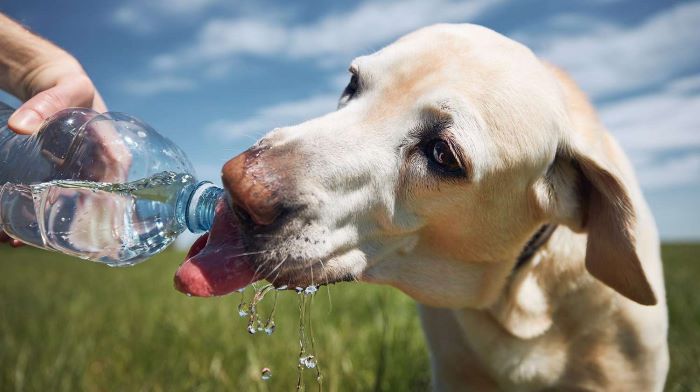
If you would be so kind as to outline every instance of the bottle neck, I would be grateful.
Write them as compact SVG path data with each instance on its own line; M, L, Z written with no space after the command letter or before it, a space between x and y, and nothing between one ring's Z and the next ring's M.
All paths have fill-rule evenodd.
M196 185L190 193L187 203L185 213L185 221L187 229L194 233L199 233L209 231L212 226L215 214L216 206L223 193L223 189L217 187L210 182L204 181Z

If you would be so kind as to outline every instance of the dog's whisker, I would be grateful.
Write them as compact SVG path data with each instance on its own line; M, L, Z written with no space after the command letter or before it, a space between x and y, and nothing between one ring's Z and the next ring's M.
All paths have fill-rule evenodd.
M261 250L263 251L245 252L241 253L237 253L236 256L247 256L251 255L262 254L272 252L275 250Z
M282 266L284 262L288 259L289 255L285 255L285 256L270 272L270 274L274 272ZM278 273L279 275L279 272Z
M273 277L273 281L277 281L278 278L281 272L281 269L279 272L278 270L274 278ZM271 274L272 273L268 274L268 277L265 278L268 279Z
M314 263L313 263L309 266L310 270L311 282L311 286L314 286L314 271L313 269Z
M329 304L329 313L331 312L332 308L332 303L330 291L329 276L326 272L325 275L325 285L327 292ZM321 265L322 271L326 271L326 269L325 264L324 264L322 259L317 260Z
M258 276L259 272L267 265L269 261L267 260L265 260L257 265L256 270L255 268L254 276Z
M259 238L265 238L286 239L286 237L281 235L265 234L253 234L252 237Z
M271 262L271 260L270 259L266 259L259 263L256 268L254 272L254 276L258 276L260 272L265 266ZM247 254L268 254L273 253L279 250L280 249L267 249L257 252L250 252ZM263 279L267 279L266 275Z

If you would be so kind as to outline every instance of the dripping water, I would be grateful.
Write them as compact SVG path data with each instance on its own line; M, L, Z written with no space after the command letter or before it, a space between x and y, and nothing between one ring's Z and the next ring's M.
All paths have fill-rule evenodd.
M316 354L313 327L311 321L311 310L314 296L318 291L319 287L315 285L304 287L295 287L299 303L299 323L298 327L299 341L299 351L297 364L298 376L296 391L305 391L304 374L305 370L312 368L315 372L315 377L319 392L322 391L322 374ZM281 286L276 289L272 284L267 284L258 288L252 283L253 295L249 302L246 301L245 288L237 291L241 294L241 299L237 309L240 318L248 318L246 330L251 334L262 332L270 336L275 330L275 323L274 319L279 291L286 290L288 286ZM270 291L274 291L272 307L266 319L259 314L259 305ZM270 368L264 367L261 371L261 380L266 381L273 377Z
M272 373L270 369L266 367L261 370L261 378L263 381L267 381L268 380L272 377Z
M303 377L304 363L304 358L306 357L305 336L305 318L304 316L306 308L306 296L303 295L299 295L299 324L298 328L300 349L299 354L298 374L298 378L297 382L296 391L304 391L304 381ZM301 291L299 287L297 287L297 293L301 294Z
M304 378L304 371L307 369L314 369L316 374L316 383L318 387L318 392L322 391L322 373L316 355L314 337L311 316L311 311L314 295L318 290L318 286L312 285L305 288L296 287L299 300L299 324L298 328L299 336L299 344L300 348L299 352L297 370L298 368L298 377L296 391L302 391L305 389ZM308 326L308 335L307 332L307 324Z

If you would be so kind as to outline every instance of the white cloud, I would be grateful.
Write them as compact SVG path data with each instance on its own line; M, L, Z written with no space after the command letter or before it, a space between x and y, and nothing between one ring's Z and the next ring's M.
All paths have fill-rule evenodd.
M604 123L619 141L632 160L641 183L645 189L669 188L698 182L700 178L700 117L700 75L676 79L667 84L666 88L644 95L625 99L602 107L600 113ZM693 151L679 156L678 151Z
M156 26L161 24L167 19L186 19L199 14L216 4L221 3L221 0L142 0L140 1L131 1L115 9L112 13L111 18L114 23L127 29L132 32L142 33L146 33L154 31Z
M365 2L350 12L328 16L311 25L295 27L291 29L288 49L288 55L294 57L316 57L328 55L332 56L341 55L345 57L359 53L376 49L377 45L385 44L401 35L423 26L438 22L470 21L487 9L499 3L498 1L475 0L462 2L446 0L412 0L408 1L382 2Z
M620 142L625 149L631 153L658 152L671 149L688 148L700 148L700 95L688 96L676 93L668 89L664 91L627 99L620 102L603 106L600 112L603 121Z
M190 14L194 12L200 12L215 4L220 3L220 0L157 0L153 1L150 1L156 9L161 10L162 12L174 14Z
M648 190L668 188L696 183L700 180L700 153L695 153L682 156L647 165L644 165L637 168L637 174L642 187Z
M697 53L700 43L700 35L697 28L700 23L700 2L678 5L658 13L639 25L628 27L602 22L596 22L584 17L565 15L554 16L550 21L552 29L544 33L523 31L515 35L521 40L535 49L538 54L569 71L588 93L597 98L656 85L681 73L700 66L700 57ZM578 32L572 35L571 31Z
M700 74L680 78L672 81L667 87L667 89L673 92L678 93L700 93Z
M281 50L286 43L286 33L285 29L268 22L250 19L237 19L233 20L217 19L207 23L199 34L199 42L196 48L192 49L191 55L200 56L204 59L214 59L223 57L229 54L245 53L258 55L273 54Z
M165 92L182 91L192 90L195 86L195 84L192 80L184 78L167 76L154 78L141 80L129 80L123 83L122 88L128 93L135 95L141 95L145 96L150 95L154 95Z
M231 140L249 138L251 142L276 127L293 125L329 112L335 110L339 96L339 94L319 94L300 100L283 102L263 108L251 117L240 120L219 120L208 125L207 130L211 133L215 134L222 139Z
M309 24L290 24L261 15L251 17L210 20L200 31L196 41L173 53L162 54L153 59L152 66L157 69L172 69L180 66L197 65L242 55L269 56L282 56L288 58L314 59L320 64L334 64L340 61L347 62L351 56L371 51L397 37L419 27L438 22L470 21L486 10L500 3L500 0L474 0L467 2L451 0L410 0L402 1L365 2L348 11L329 15Z
M224 19L216 19L208 21L199 32L196 44L181 49L173 53L166 53L158 55L152 59L150 64L152 68L158 71L173 71L179 68L192 65L205 65L214 66L219 63L230 62L230 58L240 54L257 55L272 55L282 50L287 43L286 33L285 29L268 22L256 19L239 18L234 20Z
M152 19L136 7L130 5L126 5L118 8L113 12L112 17L113 22L124 27L129 29L131 32L142 33L147 33L152 31L153 29Z
M655 14L638 24L627 26L604 19L569 13L553 15L542 25L531 25L515 34L515 38L530 46L539 55L566 69L593 99L608 98L608 102L598 105L602 120L619 141L632 160L644 189L670 188L700 181L700 132L700 75L686 75L700 68L700 57L694 48L700 47L700 34L696 33L700 21L700 3L695 2L670 7ZM643 95L633 95L638 91L644 91ZM685 151L684 155L678 156L679 151Z
M218 80L222 79L231 74L232 70L234 66L234 62L225 61L221 61L213 64L209 66L202 70L202 74L208 79L213 80Z

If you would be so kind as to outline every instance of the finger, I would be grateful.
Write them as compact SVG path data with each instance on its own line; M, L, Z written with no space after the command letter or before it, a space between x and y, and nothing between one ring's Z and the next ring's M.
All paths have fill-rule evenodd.
M0 230L0 243L9 243L9 245L16 248L24 245L22 242L12 238L4 232Z
M94 96L94 88L87 77L76 77L61 81L57 85L34 96L18 108L8 120L8 127L18 133L23 134L30 134L36 132L44 120L59 111L69 107L91 107Z

